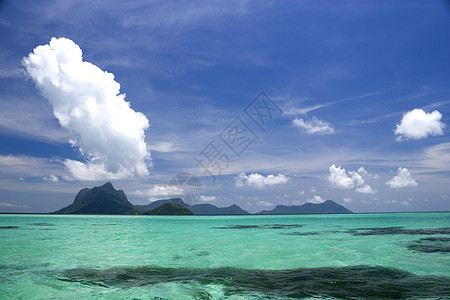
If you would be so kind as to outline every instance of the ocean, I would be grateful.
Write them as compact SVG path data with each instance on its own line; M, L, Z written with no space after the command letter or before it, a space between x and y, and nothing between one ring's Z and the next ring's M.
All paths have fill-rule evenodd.
M382 213L378 214L262 216L118 216L76 215L0 215L0 299L314 299L450 299L450 213Z

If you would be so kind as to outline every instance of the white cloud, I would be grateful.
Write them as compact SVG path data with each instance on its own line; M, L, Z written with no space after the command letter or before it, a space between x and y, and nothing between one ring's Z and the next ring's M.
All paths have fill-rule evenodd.
M67 168L75 179L82 180L116 179L130 177L136 175L143 176L148 175L148 166L150 162L150 154L145 141L145 130L150 126L147 118L141 113L135 112L125 100L125 94L120 94L120 84L114 80L114 75L102 70L96 66L82 59L82 52L79 46L69 39L63 38L52 38L49 44L36 47L22 62L28 74L34 81L41 94L52 104L54 116L58 119L61 126L69 130L75 136L71 143L73 147L77 147L86 162L75 161L68 159L64 162Z
M58 173L64 172L62 166L57 162L48 159L25 156L4 155L0 155L0 174L16 175L23 178L26 177L32 177L41 178L46 176L49 174L54 174L61 175Z
M368 174L368 172L361 166L357 171L359 174L364 175L364 176Z
M52 174L51 175L47 177L43 177L43 180L51 182L56 183L59 181L59 178L56 176Z
M434 145L427 148L422 156L419 160L421 165L420 172L447 172L450 168L450 143L442 143L440 144Z
M273 203L265 201L259 201L257 202L258 206L260 206L269 207L274 205Z
M348 171L349 175L351 175L351 179L355 186L362 186L364 184L364 180L361 175L356 171Z
M385 200L384 202L389 204L393 203L391 204L395 204L398 202L395 200Z
M321 196L315 195L314 196L306 201L307 203L311 203L318 204L323 203L325 200L320 197Z
M298 118L294 119L292 123L293 126L298 128L309 134L334 134L334 128L330 123L326 122L320 120L313 116L312 120L308 121L302 120L304 119Z
M399 167L397 171L397 175L387 182L386 183L389 187L394 188L413 187L418 185L418 184L412 177L411 173L405 168Z
M401 205L406 206L410 206L413 204L409 201L412 201L412 199L407 199L409 200L404 200L400 202Z
M361 166L357 171L347 171L339 166L337 167L333 164L329 169L330 173L328 179L332 186L344 189L351 189L356 187L355 191L360 193L373 194L377 191L369 185L365 183L365 178L370 177L376 179L378 178L378 175L373 175L369 173Z
M356 191L356 192L368 194L375 194L376 192L376 190L374 189L369 185L366 184L362 186L357 188Z
M15 208L29 208L29 206L25 205L19 205L11 203L5 202L0 202L0 207Z
M132 194L140 196L145 196L149 198L149 201L153 201L175 197L183 197L184 191L182 188L174 185L153 185L152 188L140 190L137 190Z
M379 179L379 175L377 174L373 174L368 172L362 167L360 167L357 171L361 176L366 177L372 178L375 179Z
M260 174L256 173L251 174L247 176L242 171L235 179L235 187L242 187L245 185L249 186L253 186L261 189L267 186L282 184L286 183L291 179L283 174L274 175L270 175L264 176Z
M204 202L213 201L217 199L215 196L209 196L201 195L199 199L199 200Z
M353 201L352 200L351 198L343 198L343 200L345 203L349 203Z
M395 139L398 141L409 139L421 139L431 135L443 135L443 129L446 125L440 121L442 114L436 110L430 113L426 113L423 109L415 109L404 114L400 124L396 124L395 134L399 136Z
M310 112L321 108L327 105L325 104L317 104L317 105L301 108L291 107L293 106L287 106L283 107L283 115L288 116L302 115L306 115Z
M150 147L152 151L154 151L166 153L175 152L178 150L174 143L170 142L160 142L155 144Z
M333 164L334 165L330 166L329 171L330 173L328 178L331 185L339 188L346 189L350 189L354 187L354 183L351 178L348 177L345 169L340 167L340 166L337 167Z

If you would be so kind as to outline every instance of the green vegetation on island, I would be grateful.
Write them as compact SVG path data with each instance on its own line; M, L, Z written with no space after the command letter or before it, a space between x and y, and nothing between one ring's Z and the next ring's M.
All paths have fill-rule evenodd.
M164 204L163 204L151 210L147 211L146 211L142 214L149 215L193 215L193 213L188 209L178 204L177 204L169 202Z
M75 198L74 202L72 204L52 213L56 214L116 214L121 215L140 214L141 211L128 201L127 197L122 190L116 190L110 182L108 182L101 186L89 189L85 188L79 191Z

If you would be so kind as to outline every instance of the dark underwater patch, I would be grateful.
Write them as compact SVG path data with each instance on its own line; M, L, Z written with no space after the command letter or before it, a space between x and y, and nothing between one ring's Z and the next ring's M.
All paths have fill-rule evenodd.
M3 229L7 230L10 229L17 229L21 227L17 226L0 226L0 230Z
M318 235L321 233L319 232L292 232L284 233L284 232L279 234L284 235L288 235L301 236L305 236Z
M407 246L407 249L414 251L425 253L440 253L444 254L446 253L450 253L450 238L446 237L426 237L428 238L423 238L418 240L411 243Z
M448 237L426 237L428 238L423 238L418 241L433 242L450 242L450 238Z
M302 232L282 232L279 234L284 235L302 236L321 235L319 234L336 233L340 233L344 231L329 230L331 231L320 231Z
M449 278L442 276L421 276L397 269L383 267L355 266L346 267L275 270L242 269L230 268L193 269L181 268L167 268L147 266L141 267L117 267L103 270L89 269L73 269L67 270L58 278L63 281L79 283L85 285L95 285L103 287L117 287L126 289L131 287L152 285L169 282L192 283L204 285L213 284L219 284L225 287L226 296L235 295L248 295L255 292L274 297L290 297L294 298L315 297L328 297L342 299L400 299L423 298L450 298L450 291Z
M55 224L45 223L29 223L26 225L37 226L56 226Z
M417 235L427 235L446 234L450 234L450 227L437 228L421 229L406 229L403 227L382 227L380 228L377 227L373 228L362 228L352 229L347 232L355 236L378 235L392 235L396 234Z
M206 256L210 255L210 253L206 251L198 251L200 252L196 252L195 255L198 256Z
M266 224L264 225L231 225L227 226L213 227L215 229L283 229L296 228L300 228L304 226L305 225L293 224Z

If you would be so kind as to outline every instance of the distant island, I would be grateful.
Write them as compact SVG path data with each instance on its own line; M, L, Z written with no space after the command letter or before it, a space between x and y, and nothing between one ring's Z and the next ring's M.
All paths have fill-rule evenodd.
M310 203L306 203L302 205L298 206L293 205L293 206L278 205L273 209L269 211L265 210L258 213L260 215L273 215L296 214L349 214L354 213L343 206L331 200L326 200L325 202L318 204Z
M192 211L189 210L189 209L178 204L169 202L161 205L151 210L144 211L144 213L142 214L149 215L193 215Z
M218 207L214 205L206 203L204 204L200 204L190 205L184 202L183 202L181 198L172 198L170 199L158 200L146 205L136 205L135 207L141 210L146 211L154 209L158 207L167 203L175 203L190 210L195 215L249 215L249 213L238 206L238 205L234 204L228 207Z
M118 215L251 215L249 213L235 204L227 207L218 207L209 203L190 205L184 202L179 198L175 198L159 200L146 205L134 205L129 202L125 193L121 190L116 190L109 181L100 187L86 188L79 191L72 204L52 213L53 214L95 214ZM351 214L352 212L343 206L331 200L327 200L319 204L306 203L299 206L291 206L279 205L270 211L265 210L256 214L261 215L284 215L307 214Z

